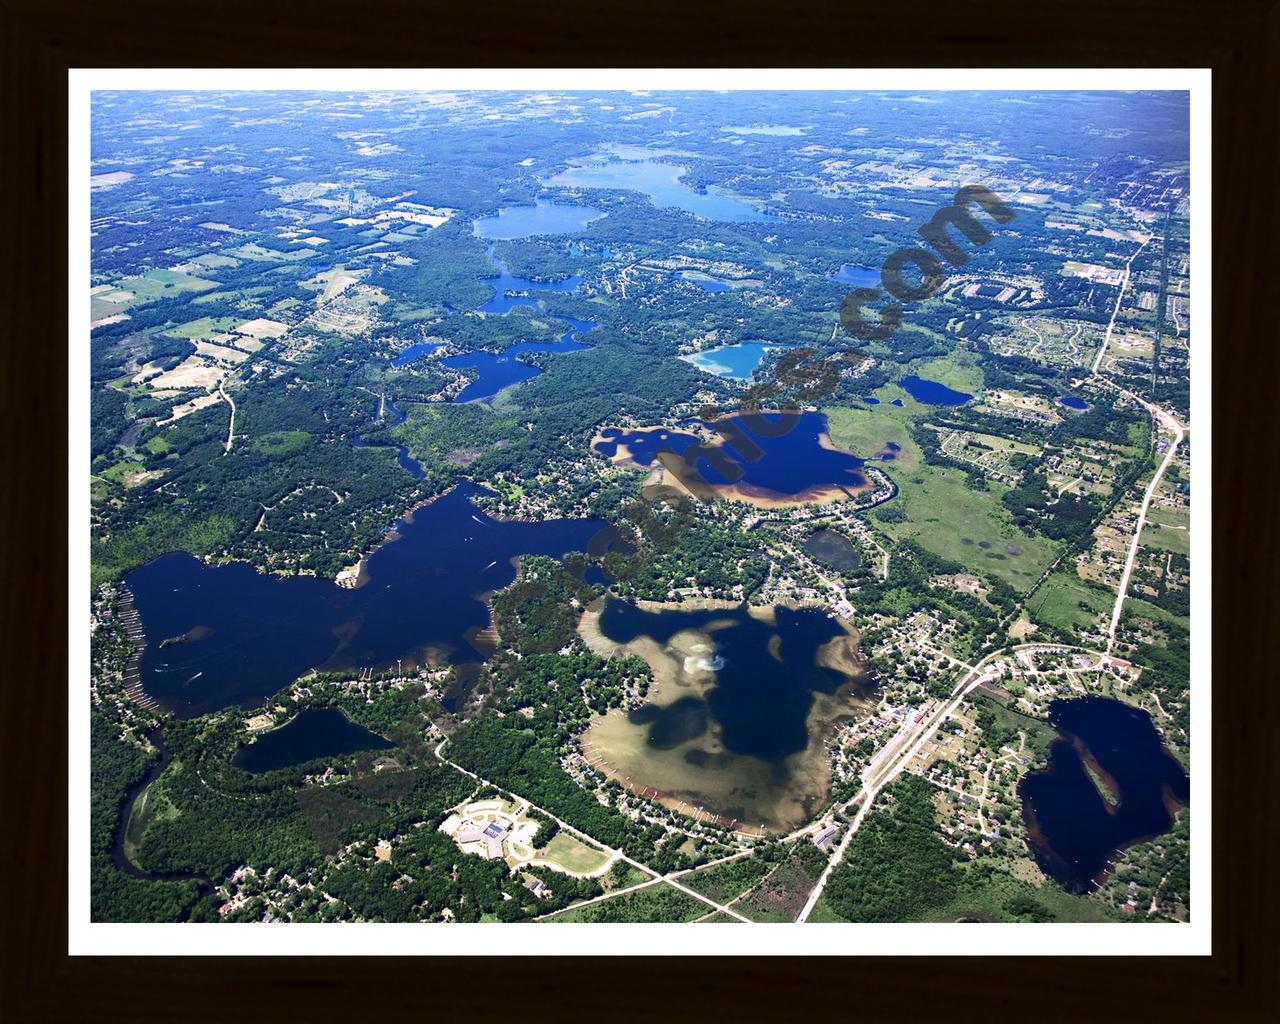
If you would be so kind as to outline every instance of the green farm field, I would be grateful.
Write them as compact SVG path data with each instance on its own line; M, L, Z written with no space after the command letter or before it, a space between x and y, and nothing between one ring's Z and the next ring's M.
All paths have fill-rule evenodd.
M1190 555L1190 516L1185 510L1157 507L1153 507L1148 516L1148 521L1143 533L1142 545L1185 555Z
M1069 568L1054 573L1043 583L1028 602L1027 611L1033 622L1069 631L1096 626L1110 613L1114 600L1114 595L1079 578L1073 569Z
M889 472L893 475L917 468L921 461L919 449L911 439L909 429L915 415L907 409L893 406L886 402L874 407L837 407L824 410L828 420L828 428L832 442L838 447L866 458L890 443L897 444L901 449Z
M880 524L893 539L912 539L936 555L958 562L976 574L1002 579L1017 589L1026 590L1041 576L1059 552L1057 544L1042 536L1026 533L1016 526L999 499L1008 489L993 481L988 491L975 491L966 484L964 472L956 468L921 465L913 472L892 474L901 491L895 501L907 517L903 522Z
M1003 580L1021 591L1033 584L1058 555L1058 545L1051 540L1019 529L999 500L1008 488L993 480L988 491L978 491L967 485L965 472L955 467L928 465L909 431L916 422L927 422L930 407L914 402L894 384L877 390L882 403L872 407L837 407L826 410L830 435L834 444L862 456L869 456L890 442L900 446L895 461L879 465L899 486L899 495L888 505L901 510L907 518L900 522L880 522L878 526L895 539L911 539L935 554L961 564L974 573ZM963 374L968 368L954 365L949 386L975 386ZM893 396L904 398L901 408L888 403ZM943 369L930 363L930 373Z

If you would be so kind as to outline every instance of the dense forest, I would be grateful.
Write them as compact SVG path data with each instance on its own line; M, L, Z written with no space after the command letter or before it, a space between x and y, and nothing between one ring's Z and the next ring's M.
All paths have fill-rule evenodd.
M843 860L831 876L824 895L843 919L856 922L884 922L918 920L931 909L946 904L956 894L960 880L954 852L942 842L936 831L936 814L931 800L933 789L927 782L913 775L904 775L879 797L885 804L869 816Z

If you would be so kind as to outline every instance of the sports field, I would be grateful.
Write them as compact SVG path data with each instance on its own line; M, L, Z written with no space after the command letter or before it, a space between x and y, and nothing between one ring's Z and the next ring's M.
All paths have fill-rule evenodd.
M588 846L562 830L554 836L540 857L562 868L567 873L577 875L592 875L604 869L610 859L608 854Z

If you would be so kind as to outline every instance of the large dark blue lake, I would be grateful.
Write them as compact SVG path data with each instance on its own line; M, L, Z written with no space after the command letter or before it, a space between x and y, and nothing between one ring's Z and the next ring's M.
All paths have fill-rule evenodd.
M394 744L353 722L337 707L303 710L286 724L259 735L255 741L239 749L233 758L233 763L249 772L260 773L323 758L329 758L361 751L393 748Z
M676 634L691 630L706 632L715 646L694 656L702 662L693 668L716 672L715 684L703 697L685 696L664 707L647 705L630 713L631 723L648 727L647 744L660 749L672 749L705 733L712 719L719 725L721 741L727 751L776 762L807 747L809 740L806 722L816 693L832 694L852 679L845 673L817 664L818 648L846 634L839 624L819 609L777 607L772 625L753 616L743 607L725 610L648 610L609 598L599 619L599 629L609 640L624 644L643 636L667 646Z
M822 413L808 412L797 414L742 414L707 423L719 436L710 453L694 459L693 468L705 483L715 486L731 484L786 498L797 498L816 491L849 490L867 486L863 459L830 446L826 437L827 421ZM610 458L619 454L619 445L624 446L627 456L636 464L649 466L665 451L683 455L686 451L700 442L695 434L665 429L627 429L607 428L600 433L594 450Z
M1178 762L1166 750L1147 713L1110 698L1090 697L1053 702L1048 718L1061 735L1051 747L1047 769L1027 775L1019 786L1032 852L1043 870L1071 891L1083 892L1104 874L1113 855L1127 845L1165 833L1171 828L1175 809L1189 800L1189 781ZM1099 790L1100 784L1110 793L1110 801ZM1099 781L1090 778L1090 768Z
M502 389L536 376L542 372L540 368L518 360L519 355L536 353L569 353L583 351L592 347L576 340L576 336L594 328L594 321L578 320L562 316L557 318L569 323L569 328L559 339L549 342L520 342L497 354L481 351L462 353L441 359L441 365L453 369L472 369L478 374L455 398L456 403L492 399Z
M396 524L396 535L367 558L360 586L348 590L316 577L278 577L239 563L213 567L186 553L170 553L132 572L125 581L134 596L148 642L140 665L144 690L183 717L266 698L312 668L342 670L443 660L456 664L482 660L486 652L477 634L489 625L490 615L483 596L514 579L514 559L521 554L559 555L583 549L604 523L592 520L565 520L536 523L493 521L469 500L478 489L464 483Z

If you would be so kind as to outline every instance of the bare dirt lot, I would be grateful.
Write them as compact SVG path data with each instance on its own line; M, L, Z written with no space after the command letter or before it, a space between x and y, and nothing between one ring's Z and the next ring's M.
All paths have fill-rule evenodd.
M215 365L199 355L192 355L177 367L150 379L149 383L152 388L185 390L195 388L210 389L216 387L226 374L226 369Z

